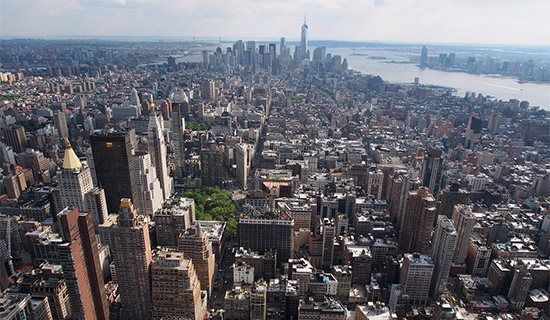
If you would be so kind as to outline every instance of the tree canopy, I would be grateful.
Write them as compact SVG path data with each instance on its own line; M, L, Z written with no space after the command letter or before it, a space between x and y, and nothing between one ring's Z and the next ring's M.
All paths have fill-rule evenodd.
M182 194L182 197L195 199L195 216L197 220L226 221L226 234L230 237L236 236L237 226L237 209L235 204L232 199L232 193L227 190L223 190L218 187L204 186L199 187L201 188L189 189Z

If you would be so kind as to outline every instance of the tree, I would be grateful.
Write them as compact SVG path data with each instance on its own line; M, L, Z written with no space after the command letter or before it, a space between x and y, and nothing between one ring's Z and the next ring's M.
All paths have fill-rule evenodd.
M195 218L198 220L205 220L226 221L226 234L228 237L232 237L236 235L237 227L237 209L235 204L232 199L232 193L227 190L223 190L218 187L202 186L202 187L185 191L181 196L187 198L192 198L195 202Z

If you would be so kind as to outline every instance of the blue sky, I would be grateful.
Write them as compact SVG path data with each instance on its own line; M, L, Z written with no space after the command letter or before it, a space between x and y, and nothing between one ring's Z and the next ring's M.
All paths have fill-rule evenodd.
M306 12L309 27L310 39L355 40L362 41L388 41L462 43L493 43L531 45L550 45L550 1L546 0L307 0L303 1L293 0L59 0L0 0L0 36L48 37L57 36L121 36L214 37L239 38L276 38L284 36L290 39L299 38L300 26Z

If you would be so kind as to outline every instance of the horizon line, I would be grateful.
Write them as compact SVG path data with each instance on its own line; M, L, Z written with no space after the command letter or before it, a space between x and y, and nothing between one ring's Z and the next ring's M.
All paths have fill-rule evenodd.
M241 37L229 36L225 37L217 36L178 36L170 35L166 36L154 35L45 35L41 36L37 35L28 36L20 35L0 35L0 40L61 40L98 40L128 42L165 42L165 38L171 42L211 43L215 44L226 43L232 41L258 39L255 41L271 41L275 40L280 41L281 38L285 38L289 42L300 42L300 38L274 37ZM550 48L550 44L525 44L503 43L486 43L448 42L440 42L428 41L424 42L401 40L361 40L339 39L331 39L316 38L307 40L310 42L320 42L324 41L331 42L349 43L396 44L432 45L463 46L506 46L525 47ZM135 39L145 38L152 39L147 41Z

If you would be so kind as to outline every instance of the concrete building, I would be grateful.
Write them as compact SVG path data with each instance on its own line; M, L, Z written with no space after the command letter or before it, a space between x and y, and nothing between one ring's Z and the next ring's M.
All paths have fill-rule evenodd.
M149 117L147 141L148 143L148 151L150 155L152 164L155 168L156 174L163 192L163 201L169 198L173 192L174 187L172 179L169 175L167 164L167 154L165 137L164 136L163 118L160 114L153 113Z
M347 319L347 310L344 305L340 302L332 299L328 299L322 302L316 302L311 299L306 298L300 303L298 320L343 320Z
M352 270L351 266L347 265L336 265L332 267L332 273L337 281L338 282L337 289L337 296L338 300L342 302L347 303L350 295L350 291L352 280Z
M489 268L490 259L492 250L478 239L473 239L469 241L468 253L466 260L467 268L467 272L473 276L479 276L483 277L487 275Z
M277 250L277 264L279 265L287 261L294 256L294 222L286 213L276 213L268 212L263 214L251 216L241 216L238 223L238 238L240 247L247 248L262 253L269 249Z
M434 268L434 264L432 258L427 255L419 254L405 254L403 260L400 277L400 282L404 287L409 297L409 303L412 305L424 305L428 300L428 295L430 291L430 287L433 276Z
M185 156L184 138L183 133L185 129L185 121L183 117L183 109L185 105L188 105L188 98L184 92L174 92L170 94L170 99L173 103L173 107L170 120L171 128L171 138L174 150L176 173L176 178L178 184L185 178L184 174Z
M47 264L41 267L42 273L35 275L28 275L28 281L30 284L28 291L32 296L38 298L47 298L53 319L60 319L64 320L69 318L72 313L67 285L63 275L62 267L59 265L53 265Z
M53 121L54 119L54 125L58 131L58 134L60 138L64 139L68 139L69 137L69 133L67 125L66 117L65 113L60 110L56 110L54 114Z
M441 214L438 218L433 241L432 253L431 256L435 264L432 282L432 294L435 298L441 293L445 291L448 277L452 262L457 238L457 234L451 220Z
M428 188L430 193L437 197L440 188L442 179L443 171L443 164L444 162L442 154L442 150L435 149L429 148L423 164L422 169L420 176L422 181L422 185Z
M237 181L241 187L245 190L248 188L248 179L250 167L249 154L249 148L247 144L240 144L235 145L234 152L235 161L236 165L236 177Z
M247 250L241 247L235 254L235 263L245 263L250 267L254 268L254 280L265 279L270 279L275 278L276 274L277 265L276 263L277 257L276 251L270 250L265 251L263 254L249 250Z
M233 271L233 282L236 284L250 284L254 283L254 267L250 266L243 262L238 262L240 263L235 262L232 267Z
M470 244L470 237L472 233L473 228L476 222L475 216L472 213L470 206L460 204L454 206L454 212L452 217L453 225L456 227L457 237L456 249L454 255L453 262L457 264L465 264Z
M26 235L33 246L33 256L35 267L46 261L52 264L60 265L63 271L63 276L67 285L67 290L70 301L72 317L79 319L109 319L109 310L104 288L104 283L95 231L91 215L87 213L79 213L78 208L71 209L66 208L57 215L60 234L46 233L31 232Z
M507 297L511 301L512 307L516 310L520 310L524 307L533 278L527 269L527 265L523 265L515 269L514 273L510 287Z
M94 186L91 171L88 165L82 164L74 152L69 141L66 140L65 154L62 167L57 174L58 188L60 195L61 207L78 207L81 212L89 212L92 216L95 227L104 222L108 215L105 192L104 190Z
M203 320L205 312L204 305L206 297L202 297L200 286L196 270L190 258L184 258L184 253L164 251L159 253L152 263L151 268L151 286L153 319L165 319L174 317L198 320Z
M335 223L333 219L324 218L322 226L321 225L323 243L322 260L322 268L329 271L332 266L334 254L334 246L336 234L336 228Z
M152 164L150 155L146 152L142 151L136 151L133 157L134 170L136 186L136 199L133 201L136 203L136 207L141 209L140 214L146 215L152 217L157 210L161 208L164 201L164 197L162 188L156 173L156 167Z
M195 225L195 205L193 199L175 197L166 201L161 209L155 212L154 218L155 224L157 244L159 246L172 247L174 248L178 246L178 240L181 233Z
M252 288L250 295L250 315L249 320L265 320L267 313L267 287L264 281L260 283L256 283Z
M201 227L197 225L188 229L180 234L178 241L178 251L184 253L186 257L190 258L197 271L199 281L200 281L201 290L205 290L209 295L212 289L215 267L215 258L212 252L211 246L206 235L202 231Z
M122 308L121 313L125 319L151 319L152 312L151 301L151 292L150 271L152 259L151 245L148 225L143 216L138 214L134 209L131 201L127 198L120 199L120 207L117 225L112 226L111 232L112 250L114 251L118 288L121 298Z
M2 129L2 134L4 142L8 145L12 147L15 153L19 153L23 151L27 148L27 141L24 127L19 125L13 125Z
M415 191L410 191L408 194L398 239L398 248L400 252L405 253L415 252L428 253L430 244L432 228L434 223L436 210L434 198L427 188L422 187Z
M211 186L216 186L223 187L223 179L222 154L218 147L213 144L209 149L202 150L200 154L201 168L201 181L202 185Z

